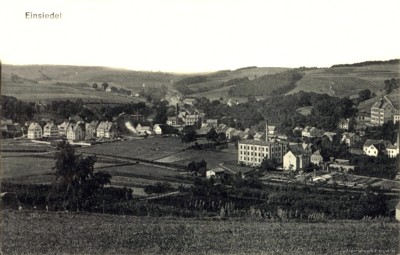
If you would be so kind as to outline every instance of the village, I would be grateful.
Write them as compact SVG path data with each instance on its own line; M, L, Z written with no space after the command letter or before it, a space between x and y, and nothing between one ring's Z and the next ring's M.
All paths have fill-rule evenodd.
M362 188L375 183L369 178L359 177L343 177L343 174L353 174L357 164L351 164L350 159L335 158L330 155L321 155L321 150L315 147L312 141L323 140L331 143L335 140L339 141L343 148L355 155L364 155L374 158L381 156L394 159L399 156L399 134L395 143L382 139L373 139L365 136L365 130L369 127L381 126L385 123L392 122L396 125L400 120L399 111L388 98L384 97L373 104L368 115L364 113L354 119L346 118L340 119L338 126L327 131L312 126L296 127L291 138L279 131L276 126L270 125L266 122L265 129L261 130L258 127L239 129L220 123L218 119L206 118L205 113L195 107L196 99L188 98L175 106L175 116L167 117L165 123L153 123L152 119L136 114L121 113L110 121L103 121L95 120L88 122L77 114L58 124L49 119L43 119L39 122L29 121L22 123L15 123L8 119L1 119L1 130L3 137L13 137L43 144L54 145L62 139L66 139L75 146L95 146L99 144L112 142L117 143L127 139L142 139L149 138L160 139L167 136L171 136L181 139L196 149L203 148L215 150L215 144L224 144L236 147L237 162L228 162L222 154L219 164L211 164L212 168L202 169L198 175L208 178L214 177L223 178L223 176L241 173L244 179L247 174L256 171L265 166L265 161L272 162L272 166L269 170L275 170L275 174L264 175L259 177L264 181L292 182L296 181L303 183L305 179L312 183L323 183ZM378 186L398 191L398 185L393 183L382 185L382 179L374 179ZM198 146L212 142L213 146ZM36 108L43 108L43 104L37 103ZM337 129L342 132L338 138ZM231 99L227 105L232 107ZM398 173L395 178L400 178Z

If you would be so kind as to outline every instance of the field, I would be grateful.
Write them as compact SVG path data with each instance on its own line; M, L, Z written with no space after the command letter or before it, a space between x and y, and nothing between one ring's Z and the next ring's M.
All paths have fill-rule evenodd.
M186 149L187 145L181 142L181 140L177 138L168 137L164 138L156 138L152 137L154 138L149 138L123 141L119 142L109 143L92 146L79 149L79 151L84 153L112 155L122 157L137 158L149 160L154 160L162 158L179 152Z
M252 220L210 220L171 218L156 218L93 214L55 213L2 211L2 233L6 233L1 236L1 250L3 254L181 254L359 254L394 254L398 251L399 229L397 222L371 221L330 221L323 223L293 222L276 222Z
M384 88L384 80L399 77L399 65L387 64L383 65L374 65L362 67L346 67L324 68L313 70L305 71L305 75L297 84L296 88L286 94L292 94L300 91L321 93L321 94L325 93L331 96L338 96L340 97L353 95L364 89L369 89L373 92L379 91L379 90Z
M194 150L189 150L175 154L174 155L157 160L156 162L160 162L173 163L186 166L192 161L201 161L202 159L206 160L208 169L211 169L219 166L219 164L228 161L237 161L237 153L233 145L230 145L228 151L215 152L215 151Z
M135 140L103 144L79 149L78 152L84 152L99 155L98 159L95 165L96 170L108 171L113 177L111 184L119 186L140 187L151 184L157 181L167 181L176 186L182 182L183 173L178 171L142 163L138 164L132 164L132 160L128 162L122 159L112 157L117 156L139 158L149 160L167 156L181 151L186 145L182 144L179 139L171 138L149 138L147 139ZM11 150L1 153L1 166L0 173L1 179L21 183L49 183L54 181L54 170L51 169L55 164L53 157L54 153L54 148L46 145L33 143L28 140L21 140L5 139L1 141L3 150ZM98 154L112 155L108 157L102 157ZM13 152L12 150L17 150L20 152Z

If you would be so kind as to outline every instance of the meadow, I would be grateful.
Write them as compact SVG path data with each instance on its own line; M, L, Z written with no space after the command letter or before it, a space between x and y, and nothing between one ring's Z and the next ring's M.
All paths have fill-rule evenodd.
M100 154L116 156L122 157L137 158L149 160L154 160L162 158L179 152L187 148L187 145L181 142L179 138L168 137L162 138L151 137L146 139L129 140L117 142L101 144L93 146L81 148L77 151L80 152L94 154Z
M1 253L6 254L292 254L394 254L398 253L399 228L398 223L384 220L342 221L312 222L300 222L290 221L286 222L243 219L200 219L117 216L101 214L67 213L53 213L26 211L19 212L6 210L1 212L2 223L1 230L5 234L1 235Z

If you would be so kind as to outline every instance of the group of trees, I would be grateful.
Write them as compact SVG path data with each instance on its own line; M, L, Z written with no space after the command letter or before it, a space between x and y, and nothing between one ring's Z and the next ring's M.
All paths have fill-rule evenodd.
M19 100L14 97L1 95L1 117L3 118L12 119L14 122L23 123L27 121L32 119L36 111L35 108L35 104L33 103L24 102Z
M94 171L94 165L97 160L95 156L89 156L85 157L79 154L76 154L75 150L65 139L57 145L54 158L55 160L55 166L52 168L55 170L56 180L53 187L57 197L62 197L63 199L62 205L64 210L88 210L93 203L91 200L93 200L97 194L101 192L105 185L111 183L111 176L109 173L102 171Z
M229 93L230 96L235 96L264 95L280 95L285 93L289 91L295 87L295 83L303 77L302 71L297 70L289 70L287 71L270 75L265 75L249 81L241 83L235 86L230 88Z
M400 78L391 78L393 79L388 79L384 81L384 88L386 92L387 93L389 94L390 93L395 89L399 87L400 85Z

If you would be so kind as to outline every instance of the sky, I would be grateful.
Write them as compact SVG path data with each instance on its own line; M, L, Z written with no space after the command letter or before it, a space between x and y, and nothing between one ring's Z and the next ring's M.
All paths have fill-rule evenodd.
M4 64L49 64L103 66L140 70L186 73L191 72L204 72L229 69L235 69L248 66L271 67L326 67L334 64L351 63L373 60L385 60L400 58L400 23L399 19L400 1L396 0L346 0L201 0L20 0L0 0L0 22L1 26L0 59ZM42 13L62 13L61 20L26 19L25 12Z

